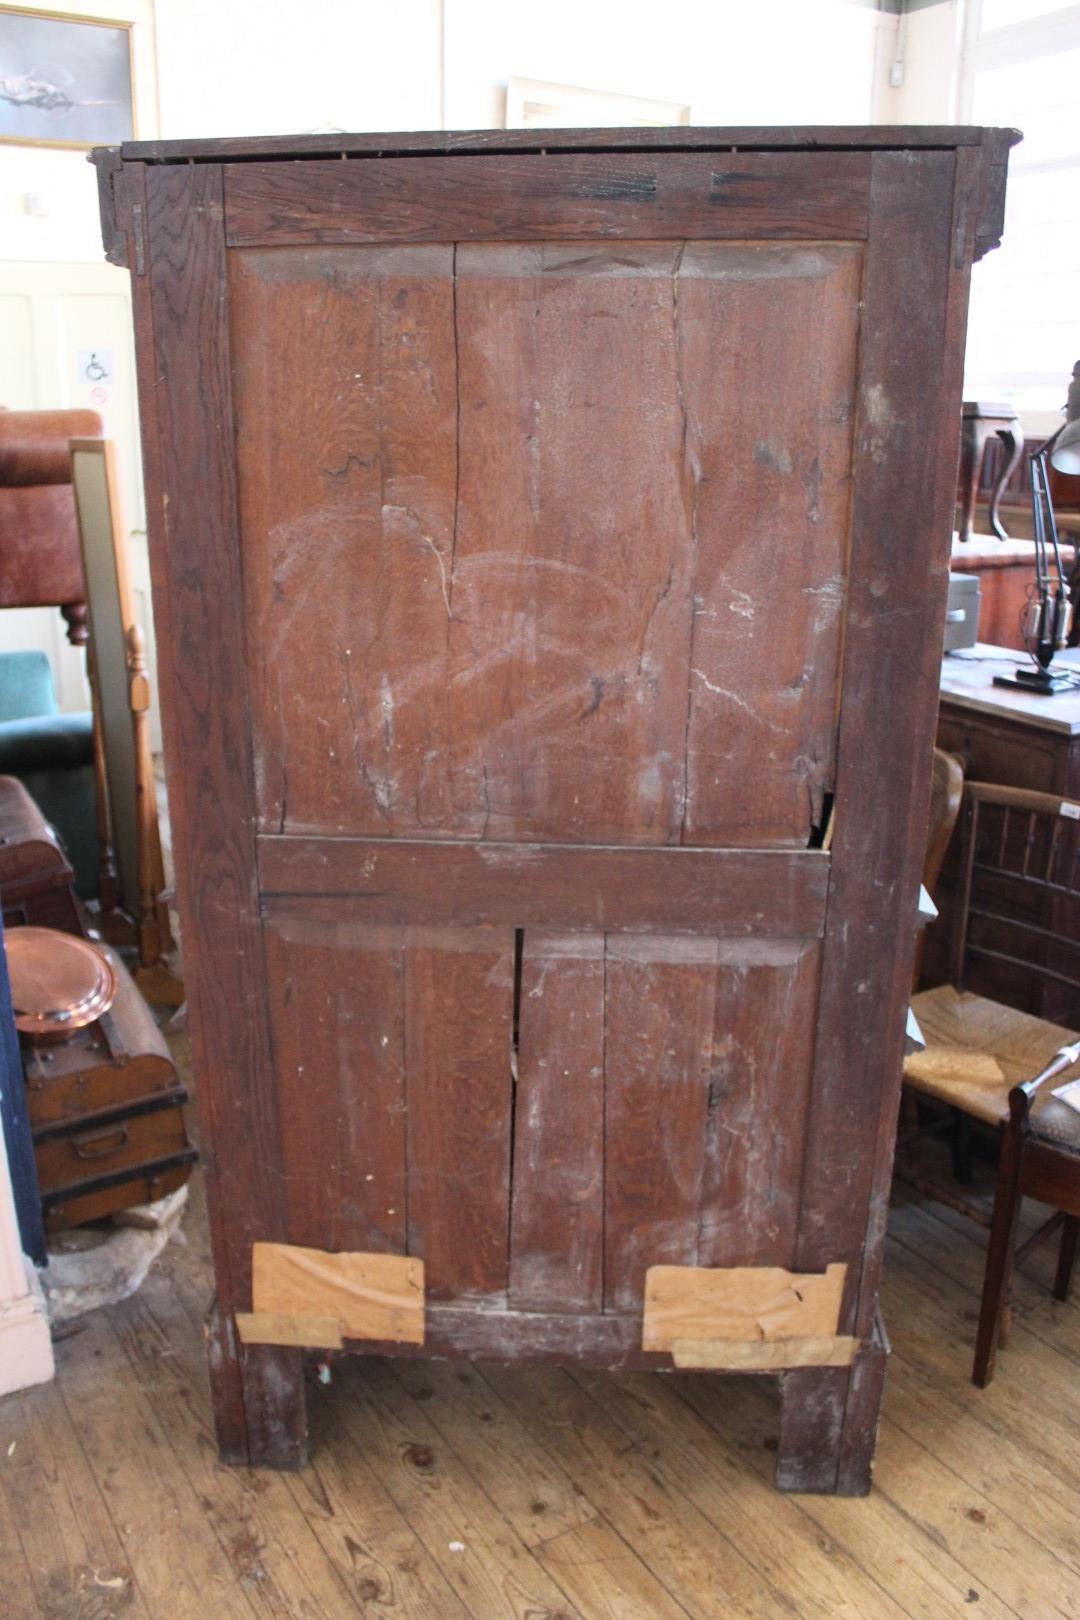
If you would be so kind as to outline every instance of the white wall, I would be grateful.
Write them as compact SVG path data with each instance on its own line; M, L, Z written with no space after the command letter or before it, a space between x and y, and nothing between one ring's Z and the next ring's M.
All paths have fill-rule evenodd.
M439 127L440 118L440 0L219 0L156 0L160 113L162 138L288 133L337 128L360 131Z
M835 0L668 0L658 9L653 0L541 0L526 5L510 0L445 0L445 125L454 128L499 126L503 120L505 82L510 74L690 105L690 121L696 124L855 123L872 121L874 40L882 19L868 8Z

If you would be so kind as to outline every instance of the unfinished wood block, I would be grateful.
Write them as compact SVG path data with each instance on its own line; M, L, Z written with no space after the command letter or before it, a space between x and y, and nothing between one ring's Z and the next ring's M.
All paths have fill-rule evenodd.
M720 1339L677 1339L672 1348L672 1357L676 1367L682 1369L744 1371L777 1371L816 1366L846 1366L851 1365L861 1340L847 1336L802 1336L755 1342Z
M343 1349L342 1325L336 1319L310 1316L293 1316L267 1312L238 1313L234 1314L239 1339L246 1344L266 1344L306 1348Z
M255 1242L252 1252L252 1283L253 1315L277 1318L303 1323L336 1324L340 1338L420 1344L424 1342L424 1262L399 1255L361 1252L334 1253L282 1244ZM267 1342L308 1343L302 1338Z
M709 1268L672 1266L651 1266L646 1275L642 1346L645 1351L672 1351L677 1341L739 1341L751 1345L787 1339L833 1338L837 1331L846 1270L845 1264L832 1264L824 1274L797 1274L780 1267Z

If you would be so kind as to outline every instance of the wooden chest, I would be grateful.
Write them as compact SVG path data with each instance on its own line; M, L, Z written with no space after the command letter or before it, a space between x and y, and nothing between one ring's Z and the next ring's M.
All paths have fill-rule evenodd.
M942 640L970 262L999 238L1010 131L880 129L495 132L143 144L97 153L107 252L132 270L169 784L218 1278L210 1361L222 1456L290 1466L304 1458L303 1347L777 1373L784 1393L777 1479L789 1489L866 1490L886 1355L876 1305Z
M115 952L105 947L118 980L117 995L109 1011L62 1043L22 1044L29 1116L46 1230L55 1231L99 1219L118 1210L163 1197L186 1182L197 1155L188 1140L183 1112L188 1096L157 1025L122 961Z
M0 902L6 927L27 924L60 929L72 933L84 933L82 913L74 889L74 872L55 832L22 783L14 777L0 776Z

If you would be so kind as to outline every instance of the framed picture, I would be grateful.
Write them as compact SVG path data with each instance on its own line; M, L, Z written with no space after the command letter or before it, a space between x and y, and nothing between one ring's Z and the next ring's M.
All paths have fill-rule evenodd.
M131 23L0 7L0 142L74 148L119 144L134 137L134 116Z
M690 105L649 99L513 76L508 81L506 96L506 128L612 127L686 125L690 122Z

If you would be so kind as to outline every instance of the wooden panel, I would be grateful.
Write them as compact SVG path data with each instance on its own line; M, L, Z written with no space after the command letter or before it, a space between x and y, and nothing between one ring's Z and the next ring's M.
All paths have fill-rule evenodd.
M409 1252L425 1259L428 1294L433 1299L506 1296L509 1237L509 1188L514 937L509 929L422 930L408 948L406 963L406 1077Z
M642 1328L642 1348L651 1351L672 1349L678 1340L728 1340L750 1342L835 1335L847 1267L834 1263L822 1274L800 1274L778 1267L705 1268L692 1266L653 1266L647 1271Z
M726 946L718 954L702 1206L696 1261L701 1266L749 1266L792 1261L798 1224L800 1176L819 987L820 952L816 945Z
M252 1247L252 1300L254 1314L338 1321L342 1337L420 1344L424 1341L424 1266L419 1260L398 1255L355 1252L331 1253L321 1249L261 1242Z
M405 950L402 934L390 928L364 928L339 916L316 921L302 914L272 919L266 933L272 1039L286 1170L287 1234L290 1242L329 1249L407 1252L404 984Z
M602 1309L604 1140L604 937L596 932L564 936L525 931L521 970L509 1304L513 1309L594 1312Z
M247 1306L251 1242L284 1235L282 1159L265 1005L265 982L255 883L254 810L249 707L241 625L244 600L240 577L220 168L159 169L138 178L132 210L138 281L141 393L152 401L145 425L151 565L161 658L160 693L166 739L178 901L188 939L199 941L185 968L198 1099L208 1150L205 1160L219 1306L224 1313ZM305 1446L305 1421L297 1353L253 1349L239 1361L233 1348L221 1364L215 1404L223 1453L239 1461L250 1454L294 1466Z
M850 384L861 250L854 246L592 243L565 246L475 245L234 253L231 283L246 581L251 593L256 768L262 831L601 843L805 845L831 776L850 455ZM783 592L758 563L779 514L797 538L786 550ZM298 367L314 378L314 408L292 386ZM756 363L736 375L734 357L750 350ZM312 656L312 612L319 612L319 656ZM786 398L783 432L776 426L778 392Z
M596 154L391 158L372 165L313 160L301 166L248 162L227 169L226 214L229 245L301 245L545 237L603 236L842 239L866 235L869 159L861 153L797 156L779 152L754 156L730 153L684 153L663 155Z
M273 915L289 915L288 896L298 896L296 910L309 915L316 899L325 898L333 913L341 912L336 899L348 897L353 914L384 922L447 924L513 924L530 927L599 928L706 931L728 935L815 937L823 932L830 857L820 851L654 850L343 839L285 837L259 839L261 885Z

